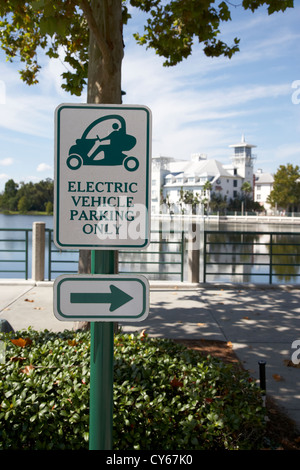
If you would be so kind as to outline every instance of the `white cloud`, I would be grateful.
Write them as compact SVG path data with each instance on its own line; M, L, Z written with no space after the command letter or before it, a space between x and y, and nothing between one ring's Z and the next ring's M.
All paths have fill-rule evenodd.
M42 172L52 170L51 166L45 163L40 163L37 168L38 173L39 172Z
M6 180L10 177L8 175L4 173L0 173L0 180Z
M9 166L13 164L13 159L8 157L8 158L1 159L0 161L0 165L3 166Z
M27 183L34 182L32 183L38 182L40 181L40 177L38 177L34 175L27 175L29 176L22 177L18 179L19 184L20 182Z
M39 78L39 84L35 85L29 86L22 82L18 73L19 65L14 63L5 63L5 61L0 62L0 70L1 82L5 84L6 91L5 104L0 105L0 128L10 130L14 132L28 136L35 136L49 139L53 139L54 119L54 112L56 107L62 102L67 102L82 101L83 98L73 97L61 89L61 80L60 75L63 70L63 66L59 60L51 60L45 57ZM5 55L1 52L0 59Z
M281 160L283 165L291 162L294 161L299 161L300 157L300 145L291 143L280 147L276 150L275 155L276 158Z
M169 155L178 158L184 158L188 159L191 153L200 152L209 153L210 157L221 154L226 158L228 145L240 137L241 133L249 134L251 125L256 122L256 117L264 115L280 106L279 100L290 96L290 84L281 79L274 83L250 82L242 82L234 77L234 72L230 67L226 68L225 59L217 65L225 70L216 74L214 66L208 74L208 61L200 59L200 64L193 56L189 61L190 67L181 66L171 69L162 68L161 60L151 53L143 54L139 50L126 54L124 62L124 88L127 94L123 100L129 103L138 103L146 105L152 110L153 118L153 154ZM242 128L232 127L233 122L237 122ZM191 74L187 76L187 70L192 70Z

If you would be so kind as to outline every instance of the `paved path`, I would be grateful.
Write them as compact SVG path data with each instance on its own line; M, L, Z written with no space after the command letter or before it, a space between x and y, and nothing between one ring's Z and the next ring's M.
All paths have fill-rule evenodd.
M290 367L293 352L300 360L300 348L297 356L297 350L292 347L293 342L300 339L300 288L287 286L274 288L269 286L205 285L151 283L150 298L150 312L148 318L142 323L123 323L122 327L124 332L135 332L146 328L148 334L154 337L204 339L231 341L235 352L244 365L257 380L259 376L258 360L266 360L267 393L275 398L297 424L300 430L300 367ZM53 294L52 283L21 282L9 280L0 282L0 318L6 319L15 330L31 327L39 330L48 329L56 331L73 328L73 322L60 322L53 315Z

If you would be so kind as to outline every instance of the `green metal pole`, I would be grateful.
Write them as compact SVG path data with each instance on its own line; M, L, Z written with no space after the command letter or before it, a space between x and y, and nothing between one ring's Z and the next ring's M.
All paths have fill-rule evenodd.
M114 348L114 322L91 322L91 342L90 365L90 393L89 450L112 450L113 409L113 392ZM91 270L92 274L114 274L115 268L115 252L111 251L93 250L91 254Z

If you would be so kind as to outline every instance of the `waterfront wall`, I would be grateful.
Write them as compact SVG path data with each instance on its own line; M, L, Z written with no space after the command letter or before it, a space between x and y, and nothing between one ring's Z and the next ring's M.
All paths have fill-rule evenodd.
M189 220L194 221L198 223L210 224L219 223L226 223L255 224L260 224L283 225L285 226L290 225L300 225L300 213L295 214L291 214L287 216L281 215L282 216L266 215L241 215L237 213L233 215L221 215L217 214L213 215L190 215L192 214L181 215L158 214L152 218L164 220Z

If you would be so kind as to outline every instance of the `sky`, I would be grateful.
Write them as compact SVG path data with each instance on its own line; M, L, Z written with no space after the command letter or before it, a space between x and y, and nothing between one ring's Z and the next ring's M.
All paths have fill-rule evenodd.
M137 44L132 35L135 31L143 32L143 16L136 10L132 11L132 18L124 29L125 53L122 70L122 88L126 93L123 99L123 104L142 105L151 108L153 121L152 132L152 156L160 155L188 161L193 153L202 153L225 164L231 163L232 150L228 146L240 142L243 134L246 142L258 146L252 150L255 156L254 171L261 169L265 172L275 173L280 165L292 164L300 166L300 32L299 28L300 2L295 1L295 8L268 16L266 9L262 8L253 13L238 7L232 9L232 21L221 25L222 39L231 44L236 36L240 38L240 51L231 58L207 58L203 53L201 45L195 44L192 55L175 67L163 67L163 60L155 52ZM6 62L4 52L0 51L0 192L4 190L5 182L12 177L16 183L42 180L54 177L54 114L56 107L62 103L86 103L86 92L79 98L62 91L60 74L66 70L60 59L50 60L41 55L40 60L42 67L38 85L28 86L19 79L19 63Z

